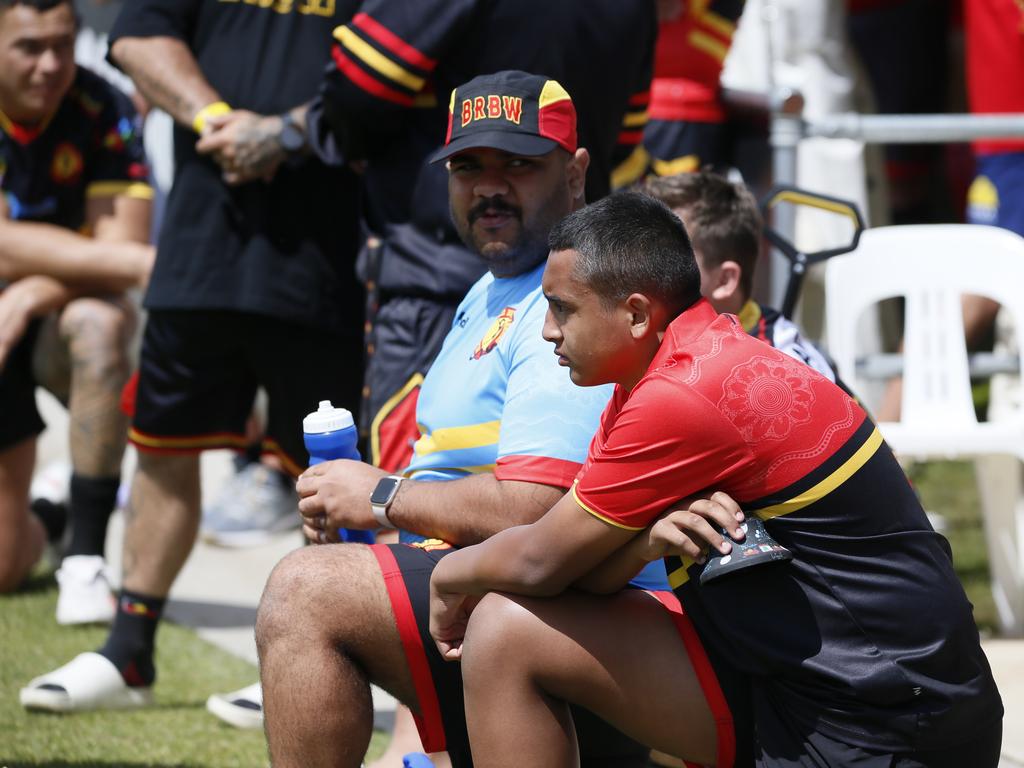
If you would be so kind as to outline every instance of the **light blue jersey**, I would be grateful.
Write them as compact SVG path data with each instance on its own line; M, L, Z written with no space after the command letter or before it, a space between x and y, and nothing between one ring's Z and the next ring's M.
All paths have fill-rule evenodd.
M441 351L423 381L417 404L417 421L421 435L415 445L413 459L403 474L418 480L450 480L478 473L493 472L498 479L533 482L569 488L586 458L588 447L612 392L612 386L578 387L571 382L568 369L558 365L553 345L541 338L547 303L540 288L544 263L527 273L509 278L496 278L488 272L470 290L460 305ZM650 564L632 583L646 589L669 589L661 561ZM423 541L422 537L402 531L402 542Z
M493 472L498 479L535 482L568 488L587 455L587 449L612 390L610 386L579 388L571 382L568 370L558 365L553 346L541 337L547 305L540 288L544 264L516 277L496 279L488 272L471 289L458 308L450 332L423 383L417 406L417 420L421 435L414 447L414 456L405 474L418 480L448 480L476 473Z

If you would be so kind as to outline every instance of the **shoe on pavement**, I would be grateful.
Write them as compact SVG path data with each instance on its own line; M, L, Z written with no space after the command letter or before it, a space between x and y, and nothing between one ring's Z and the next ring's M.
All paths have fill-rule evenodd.
M113 619L116 608L116 601L112 591L108 570L103 557L96 555L75 555L65 557L55 575L59 586L56 614L57 623L63 625L98 623L109 623Z
M27 709L57 712L72 712L139 708L151 705L153 700L151 687L129 687L113 663L99 653L89 652L78 655L69 663L48 674L35 678L25 687L21 689L19 697L21 705Z
M201 528L203 538L208 542L226 547L247 547L261 545L271 540L276 534L298 528L302 523L297 511L298 500L294 489L281 480L280 473L258 462L253 462L234 475L221 490L216 499L203 513Z
M207 710L222 721L241 729L259 729L263 727L262 685L258 682L239 690L225 694L214 694L209 697L206 704Z

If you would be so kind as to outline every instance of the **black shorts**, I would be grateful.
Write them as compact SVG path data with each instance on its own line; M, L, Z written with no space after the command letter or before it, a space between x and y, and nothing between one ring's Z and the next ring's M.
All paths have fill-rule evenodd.
M363 375L363 350L361 328L348 335L329 333L266 316L240 312L205 310L150 310L144 334L128 439L142 452L192 453L211 448L245 448L245 424L253 405L257 387L262 386L268 394L268 411L263 450L279 455L288 471L296 476L309 464L303 442L302 419L324 399L357 413Z
M680 635L683 639L711 709L719 724L719 768L729 766L726 755L731 748L734 768L958 768L969 765L973 768L996 768L999 762L1001 739L1001 720L983 730L968 744L942 750L903 752L888 750L875 751L851 745L826 735L794 716L795 707L789 706L789 695L770 677L752 677L739 671L712 643L704 643L681 608L670 605L662 593L657 593L658 597L673 610ZM734 738L730 744L722 716L723 712L731 715ZM716 681L720 687L717 695L712 681ZM722 699L727 705L723 711Z
M770 700L764 693L755 691L754 695L758 740L755 765L759 768L965 768L996 768L1000 761L1002 723L999 719L976 735L970 743L937 750L907 752L877 751L849 745L818 732L799 728L784 705Z
M419 704L419 713L414 715L424 751L448 751L454 768L468 768L472 765L464 712L462 680L459 663L443 661L429 633L429 585L431 573L439 560L454 549L436 539L414 545L371 545L382 572ZM646 765L650 749L634 741L584 710L573 708L580 750L581 768L641 768Z
M36 384L32 367L33 351L40 324L38 320L31 323L23 336L11 352L0 372L0 450L6 449L41 433L46 426L37 409L35 394Z

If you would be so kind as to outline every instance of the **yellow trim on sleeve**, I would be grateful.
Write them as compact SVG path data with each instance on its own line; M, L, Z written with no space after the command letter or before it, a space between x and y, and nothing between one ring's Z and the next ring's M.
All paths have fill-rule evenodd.
M712 11L705 11L698 16L699 21L720 34L725 37L732 38L736 29L736 24L728 19Z
M621 162L613 171L611 177L611 185L613 189L619 189L636 181L644 174L650 161L650 155L642 145L638 144L626 159Z
M416 92L420 91L425 83L425 79L415 75L397 64L367 43L347 26L341 26L335 30L334 35L346 48L368 65L390 79Z
M577 493L577 482L574 481L571 491L574 500L579 507L591 515L597 518L603 522L618 528L631 531L638 531L643 530L645 526L635 527L626 525L613 520L595 511L581 501Z
M817 501L832 492L859 470L876 452L882 443L882 434L875 428L863 445L835 471L819 483L800 495L779 504L757 510L756 515L763 520L769 519L796 511Z
M99 181L87 186L85 193L87 199L106 197L124 196L135 199L150 200L154 199L154 189L148 184L143 182L121 181Z
M652 169L657 176L670 176L685 173L695 172L699 168L700 162L698 156L694 154L690 154L670 160L664 160L654 159L652 163Z
M631 112L626 114L623 120L623 126L629 128L643 127L649 121L648 113L646 110L641 112Z
M710 35L698 30L692 30L688 36L688 42L695 48L703 52L708 54L719 61L724 61L728 51L729 47Z

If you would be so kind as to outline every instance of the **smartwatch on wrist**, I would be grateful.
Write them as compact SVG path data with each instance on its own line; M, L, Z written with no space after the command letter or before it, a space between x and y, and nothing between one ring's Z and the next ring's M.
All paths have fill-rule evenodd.
M381 527L396 528L388 517L388 511L396 496L400 486L406 478L396 475L390 475L380 479L370 496L370 502L373 515Z
M282 148L290 155L300 152L306 146L306 137L302 128L295 120L290 112L285 112L280 115L282 122L281 130L278 136L278 140Z

